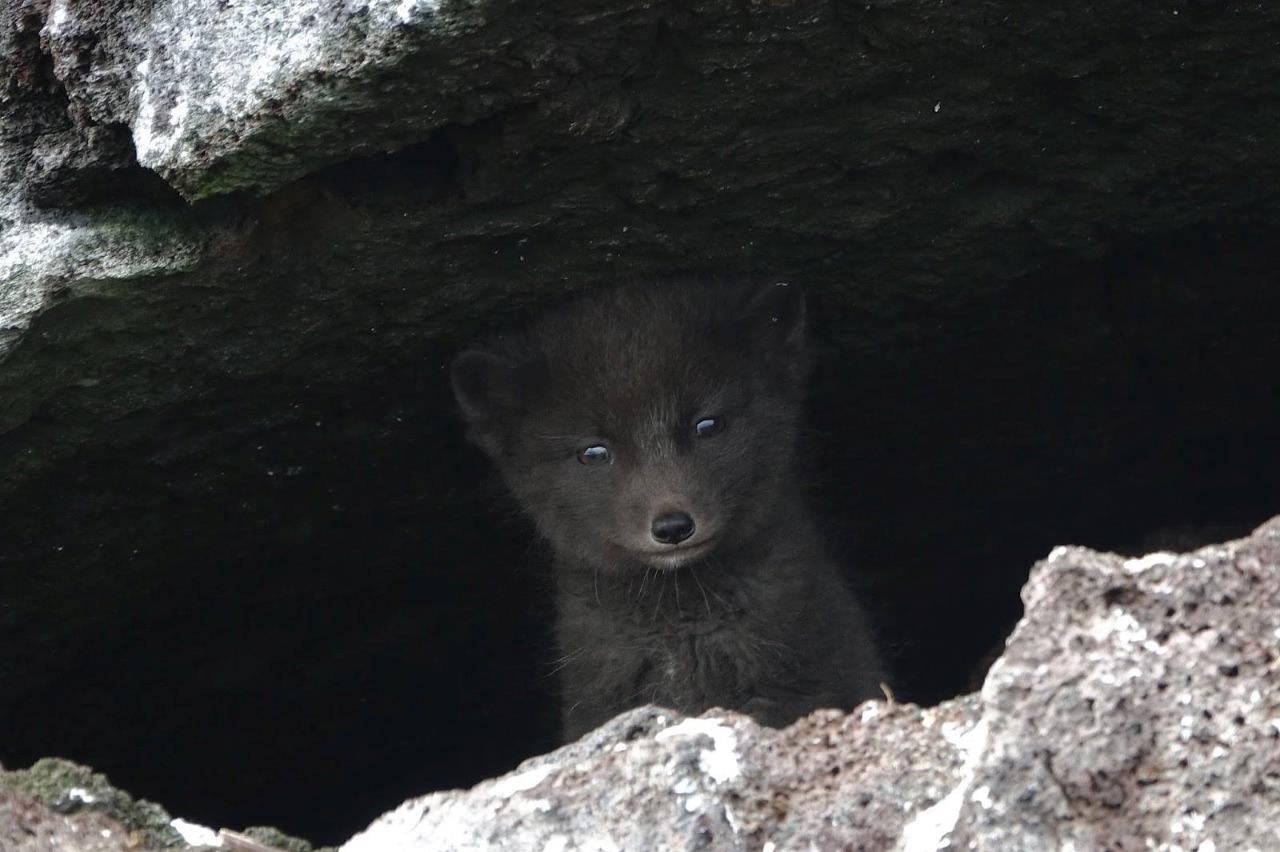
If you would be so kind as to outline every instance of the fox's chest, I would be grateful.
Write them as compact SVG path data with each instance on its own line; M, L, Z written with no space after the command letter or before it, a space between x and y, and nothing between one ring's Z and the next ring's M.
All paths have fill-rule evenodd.
M699 637L682 637L683 641L672 641L672 637L668 637L663 641L652 642L646 672L650 678L669 686L676 684L688 684L696 675L699 668L699 658L706 658L712 655L723 655L722 651L709 647L710 643Z
M651 702L694 715L714 706L738 708L783 676L788 667L786 647L775 634L778 619L760 619L758 611L731 589L708 589L705 597L696 586L681 590L682 606L660 611L655 603L616 607L600 605L593 594L568 599L560 615L560 645L566 659L564 677L568 707L583 700L599 705L601 718L630 707ZM668 599L674 603L675 597L668 588ZM690 612L689 601L699 604Z
M652 696L652 701L693 712L715 705L734 707L752 692L754 686L767 677L772 667L768 659L760 654L758 643L734 625L717 625L712 629L675 631L663 636L650 638L646 662L637 673L636 691Z

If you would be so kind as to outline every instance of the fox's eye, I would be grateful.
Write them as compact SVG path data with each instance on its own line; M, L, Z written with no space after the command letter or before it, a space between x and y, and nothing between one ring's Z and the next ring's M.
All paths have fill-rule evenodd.
M601 445L592 445L580 450L577 456L579 462L585 465L598 465L610 463L612 455L608 447Z
M723 430L725 422L723 417L718 416L714 417L707 417L699 419L694 426L694 432L697 437L702 438L710 437L717 434Z

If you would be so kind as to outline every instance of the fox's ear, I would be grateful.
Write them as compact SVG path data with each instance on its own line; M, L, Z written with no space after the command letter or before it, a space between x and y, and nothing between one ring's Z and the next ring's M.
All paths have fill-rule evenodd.
M785 351L799 352L804 349L806 311L804 294L798 286L787 283L775 283L760 288L752 295L741 316L751 340L767 341Z
M522 382L523 365L513 359L482 349L470 349L459 354L451 365L451 384L460 408L466 420L474 426L492 421L518 406L523 393Z

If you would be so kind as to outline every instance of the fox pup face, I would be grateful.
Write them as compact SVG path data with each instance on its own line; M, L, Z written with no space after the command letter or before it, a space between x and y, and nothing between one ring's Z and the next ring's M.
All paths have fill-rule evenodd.
M761 289L697 286L615 290L589 296L534 323L527 331L460 354L452 367L452 386L469 429L468 436L495 460L509 488L559 553L603 569L626 570L637 565L669 569L744 545L770 516L773 496L790 475L804 373L804 299L798 288L780 283Z

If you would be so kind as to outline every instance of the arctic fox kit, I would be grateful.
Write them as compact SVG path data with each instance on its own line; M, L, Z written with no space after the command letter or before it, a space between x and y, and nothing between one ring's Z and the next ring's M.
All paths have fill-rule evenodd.
M864 615L824 548L802 499L795 458L806 366L804 297L796 286L778 284L760 288L701 285L620 288L598 292L540 318L525 330L459 354L452 367L452 384L472 440L493 458L507 485L553 549L565 737L572 740L628 708L651 702L694 715L714 706L741 710L766 725L781 726L819 707L847 708L879 694L880 666Z

